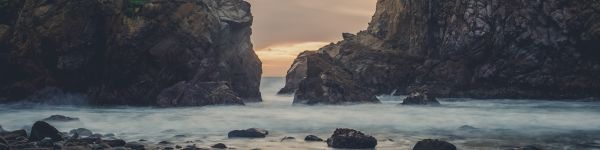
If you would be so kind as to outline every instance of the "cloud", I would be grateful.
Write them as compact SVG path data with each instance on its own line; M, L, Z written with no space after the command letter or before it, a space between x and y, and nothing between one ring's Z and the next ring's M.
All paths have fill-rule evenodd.
M248 0L252 5L252 9L254 17L253 34L253 40L256 50L262 50L271 45L302 43L310 41L322 41L333 42L341 40L341 33L346 32L354 33L366 29L375 9L376 0Z
M315 50L323 46L332 42L336 42L342 39L341 34L345 32L354 33L366 29L371 18L375 10L376 0L246 0L252 4L252 10L254 17L252 40L256 51L263 62L263 71L264 76L284 76L291 63L300 52L307 50Z

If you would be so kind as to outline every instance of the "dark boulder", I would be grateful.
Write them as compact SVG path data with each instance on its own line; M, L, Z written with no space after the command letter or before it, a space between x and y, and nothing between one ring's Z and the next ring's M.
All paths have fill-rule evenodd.
M63 137L61 133L54 127L47 123L43 121L38 121L33 124L30 136L29 135L29 140L34 141L39 141L47 137L50 138L55 141L62 141L63 139Z
M304 140L307 141L319 141L319 142L324 140L320 138L317 136L313 135L309 135L307 136L306 136Z
M380 102L370 90L361 86L355 81L353 79L349 71L335 65L333 61L323 53L312 53L307 55L304 61L307 66L306 73L306 77L302 79L297 90L296 90L293 104L300 104L313 105L318 104L343 104L366 103L378 103Z
M42 121L53 122L64 122L77 121L80 119L78 118L74 118L61 115L53 115L49 117L42 120Z
M406 97L402 103L402 105L440 105L439 101L434 97L428 94L427 90L417 90L419 91L414 91L410 93L410 94L407 98Z
M145 146L143 144L136 142L128 142L125 146L125 147L130 148L134 150L145 150Z
M338 148L354 149L358 149L375 148L377 144L377 140L373 137L368 135L366 135L359 131L353 129L339 128L341 129L336 129L336 130L331 137L327 139L327 143L329 147Z
M215 148L221 149L225 149L228 147L224 144L222 143L218 143L210 147Z
M27 132L25 130L21 129L22 130L17 130L9 132L6 132L0 133L0 137L4 137L7 140L15 140L22 137L26 138L27 136Z
M89 136L93 135L93 132L91 130L83 128L76 128L78 129L74 129L69 132L69 134L76 134L80 136Z
M112 147L123 147L127 144L126 143L125 141L120 139L115 139L117 140L102 140L102 142L107 144Z
M229 138L262 138L266 137L267 134L268 136L268 131L264 129L254 128L249 128L251 129L241 130L234 130L229 132L228 135Z
M429 139L424 139L426 140L419 141L413 148L413 150L456 150L457 148L452 144L445 141L441 141L436 139L435 140Z

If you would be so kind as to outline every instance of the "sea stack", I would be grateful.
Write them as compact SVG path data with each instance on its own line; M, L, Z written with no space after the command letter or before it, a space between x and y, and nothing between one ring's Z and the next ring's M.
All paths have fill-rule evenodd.
M345 70L345 78L362 88L345 89L344 93L365 93L363 88L369 89L374 94L388 94L398 90L397 94L407 94L416 87L430 87L432 93L439 97L504 98L559 99L600 98L600 57L600 18L598 14L600 7L596 2L581 0L522 1L518 0L498 1L481 1L475 0L453 1L423 0L378 0L376 12L367 29L356 34L342 34L344 40L324 47L313 53L319 53L330 59L335 70ZM291 93L300 89L327 86L325 82L309 84L298 84L312 79L307 72L320 66L297 67L306 63L298 59L288 71L287 85L281 93ZM326 100L331 96L324 96L317 99ZM306 51L299 58L306 58ZM296 92L296 96L305 94ZM363 95L369 97L373 95Z
M242 0L180 0L176 1L164 0L87 0L83 1L61 0L20 0L0 2L0 68L0 103L12 102L34 97L46 88L59 89L65 93L78 93L86 96L90 104L109 105L135 105L188 106L222 104L239 104L245 102L262 101L259 89L261 73L261 62L253 50L250 38L253 19L249 3ZM178 95L173 93L183 93L189 97L206 97L208 93L223 97L211 97L212 102L201 102L169 96Z

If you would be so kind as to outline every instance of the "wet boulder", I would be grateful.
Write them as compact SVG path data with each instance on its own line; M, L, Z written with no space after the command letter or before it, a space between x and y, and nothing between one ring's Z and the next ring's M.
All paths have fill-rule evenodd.
M68 116L58 115L53 115L49 117L42 120L42 121L53 122L63 122L78 121L79 119L80 118L66 117Z
M31 133L29 137L29 140L34 141L39 141L47 137L50 138L55 141L62 141L63 139L63 137L61 133L54 127L47 123L43 121L36 121L32 127Z
M77 128L79 129L74 129L69 132L69 134L74 134L74 135L76 134L80 136L92 136L93 134L93 132L91 130L83 128Z
M456 150L457 148L452 144L445 141L443 141L435 139L424 139L426 140L419 141L413 148L413 150Z
M135 150L145 150L145 146L143 144L136 142L129 142L124 146L127 148L129 148Z
M267 134L268 136L268 131L264 129L254 128L249 128L251 129L241 130L234 130L229 132L228 134L228 138L262 138L266 137Z
M319 137L314 135L309 135L307 136L306 136L304 140L307 141L314 141L319 142L324 140Z
M341 129L336 129L331 137L327 139L327 145L330 147L334 148L355 149L360 149L375 148L377 144L377 140L373 137L368 135L366 135L359 131L353 129L339 128Z
M120 139L115 139L117 140L103 140L102 142L107 144L112 147L122 147L126 145L126 142L125 141Z
M17 130L9 132L6 132L0 133L0 137L4 137L4 139L9 140L16 140L20 138L26 138L27 136L27 132L25 130L21 129L22 130Z
M402 105L440 105L440 104L435 97L428 94L427 90L416 90L412 92L411 92L409 96L407 98L406 97L402 103Z
M224 144L222 143L218 143L216 144L210 147L220 149L225 149L228 147Z

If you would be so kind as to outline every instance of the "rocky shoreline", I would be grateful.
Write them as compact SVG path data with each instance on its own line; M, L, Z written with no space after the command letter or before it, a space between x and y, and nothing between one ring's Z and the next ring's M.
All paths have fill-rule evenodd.
M116 138L114 134L93 134L92 131L82 128L72 130L68 133L59 131L45 121L36 121L33 125L28 137L27 130L4 131L0 125L0 150L17 149L26 149L47 150L58 149L81 150L92 150L115 149L119 150L130 149L135 150L154 149L175 150L173 149L190 150L221 149L228 149L227 145L220 143L205 147L196 144L192 141L179 142L173 141L162 141L155 144L151 144L143 143L143 139L136 141L131 141L127 142L121 139ZM371 136L366 135L359 131L351 129L340 129L335 130L331 137L324 141L320 138L313 135L309 135L305 137L305 142L324 142L330 147L334 148L357 149L370 149L375 148L377 144L377 140ZM456 150L455 146L447 142L436 140L426 139L416 144L413 150ZM243 130L234 130L228 133L228 138L265 138L268 134L267 130L255 128ZM294 137L283 137L281 141L290 140L294 140ZM177 143L185 143L185 145L181 145ZM261 148L256 148L252 150L258 150ZM62 120L53 120L57 122Z
M119 139L117 135L111 133L105 134L94 133L84 128L74 129L69 132L61 132L51 125L44 121L36 121L29 132L23 129L12 131L4 131L0 125L0 150L54 150L58 149L77 150L106 150L110 149L119 150L143 150L147 149L158 150L198 150L221 149L239 149L222 143L210 144L200 144L193 141L172 141L166 140L155 143L150 143L143 139L135 141L127 141ZM314 135L308 135L304 138L304 142L309 143L321 143L331 148L352 149L374 149L378 143L378 139L353 129L341 128L337 128L330 137L324 140ZM435 139L424 139L415 143L412 150L455 150L460 148L446 141ZM241 130L234 130L230 132L225 136L229 139L243 140L245 139L264 138L269 135L267 130L256 128ZM516 147L509 150L543 150L536 146L525 146L523 147ZM469 131L478 130L470 126L463 126L458 130ZM289 140L296 140L296 138L286 136L281 138L281 142ZM262 147L256 147L251 150L260 150ZM64 120L47 120L53 122ZM382 142L388 141L384 139Z

